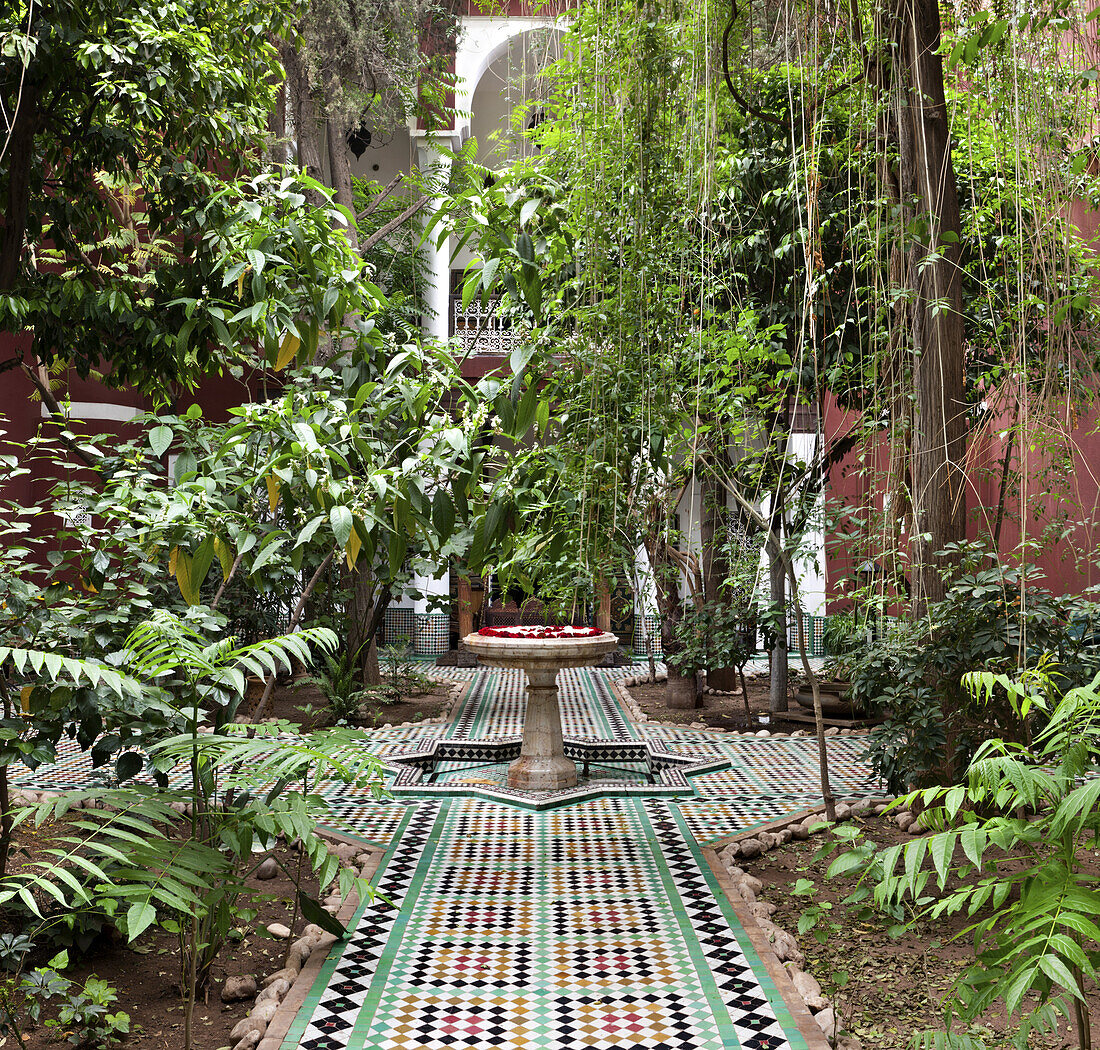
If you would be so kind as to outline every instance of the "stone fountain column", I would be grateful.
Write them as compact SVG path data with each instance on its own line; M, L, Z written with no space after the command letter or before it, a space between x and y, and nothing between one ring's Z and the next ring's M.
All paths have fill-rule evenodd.
M508 785L521 790L553 790L576 786L578 779L575 763L564 755L563 739L556 681L558 672L556 668L526 667L528 680L527 700L521 756L509 765Z

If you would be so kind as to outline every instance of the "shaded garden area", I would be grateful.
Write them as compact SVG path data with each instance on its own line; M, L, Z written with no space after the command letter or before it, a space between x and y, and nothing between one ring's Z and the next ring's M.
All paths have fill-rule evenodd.
M923 0L877 6L585 2L519 12L455 5L273 0L17 0L0 13L0 1033L19 1046L321 1047L319 961L390 942L389 906L423 943L398 945L412 1013L417 985L478 963L497 992L511 980L485 943L454 934L430 963L412 956L435 936L417 894L456 885L426 844L459 868L522 855L527 868L483 871L489 886L519 878L535 909L592 891L581 872L590 856L607 860L609 880L655 889L631 868L640 843L659 843L665 926L698 948L709 922L731 931L761 1008L742 1032L715 967L679 970L702 1038L764 1047L903 1046L875 1022L893 1001L845 990L840 959L864 929L894 963L937 940L943 973L905 976L905 996L923 995L903 1038L922 1047L1093 1046L1097 1024L1100 671L1098 419L1096 10L1057 0L1021 12ZM513 614L556 627L564 640L616 633L567 666L607 665L537 685L579 754L600 756L590 795L619 815L577 848L530 846L552 800L497 796L499 756L518 742L535 669L485 672L462 639ZM820 959L837 1005L831 1028L766 974L777 948L750 949L703 853L724 834L806 804L811 776L828 860L797 846L765 861L770 903L803 937L833 926L840 946ZM865 826L837 815L869 781L891 807ZM408 762L444 743L449 750L408 795ZM587 946L559 946L565 973L588 973ZM561 798L562 826L583 837L582 803ZM261 985L236 998L226 981L258 976ZM452 1014L403 1039L435 1039Z

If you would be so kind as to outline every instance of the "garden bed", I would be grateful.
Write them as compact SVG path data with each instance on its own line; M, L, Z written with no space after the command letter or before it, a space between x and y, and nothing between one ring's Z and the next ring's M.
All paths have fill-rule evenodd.
M183 1045L184 1005L179 988L178 946L175 936L152 929L131 946L113 930L101 935L83 957L70 950L72 964L63 974L79 986L92 974L114 986L118 999L107 1012L124 1011L130 1015L131 1033L124 1045L131 1050L174 1050ZM196 1002L193 1023L194 1050L217 1050L234 1044L228 1033L253 1008L252 998L224 1004L220 992L228 976L254 975L258 980L281 969L288 941L275 939L265 933L268 923L289 924L295 890L294 883L280 871L274 879L248 881L266 896L255 904L260 916L241 927L241 939L227 945L214 965L206 994ZM58 835L66 834L63 823L17 828L13 869L18 870L37 860L48 859L44 852ZM28 1050L40 1050L67 1045L55 1030L38 1025L23 1045ZM298 856L283 844L270 853L291 866ZM34 953L28 967L47 964L52 951L41 948ZM302 888L315 897L317 881L308 875L308 863L303 870ZM43 1019L56 1016L61 1000L53 1000L43 1009ZM300 918L296 937L303 924Z
M796 934L801 914L816 905L828 905L819 927L826 940L820 944L812 931L796 937L805 958L803 969L814 976L835 1009L841 1031L855 1035L867 1050L898 1050L908 1046L911 1032L942 1027L942 1000L961 971L973 960L970 938L952 939L970 924L964 916L947 917L903 932L893 929L896 920L884 915L858 916L841 903L855 887L855 877L825 878L829 860L814 858L823 840L818 834L807 841L792 840L750 860L739 861L744 870L763 884L756 898L776 907L770 920L784 930ZM860 818L867 837L882 847L911 839L888 816ZM1008 1048L1007 1025L1003 1011L972 1027L971 1032L986 1039L990 1048ZM1029 1045L1038 1049L1076 1046L1076 1038L1065 1029L1066 1034L1043 1038L1032 1036ZM1093 1031L1100 1023L1100 994L1094 985L1089 1000ZM791 893L800 878L814 882L816 889L811 896ZM1093 851L1085 866L1100 871L1100 855Z
M701 723L711 728L739 731L758 731L762 729L783 732L806 731L813 728L805 723L772 717L770 713L770 683L768 677L749 677L747 682L749 705L752 721L746 720L744 700L741 693L703 693L702 706L691 709L670 709L665 702L666 683L662 681L641 683L627 688L631 696L648 719L669 724L686 725ZM792 710L801 711L793 698L788 698ZM645 669L638 669L637 674L646 675Z
M364 728L376 728L387 724L394 725L405 722L418 722L437 717L443 713L454 695L450 683L437 682L427 691L407 690L392 702L372 705L370 717L357 722L357 726ZM301 682L293 682L276 686L265 717L276 717L297 724L304 733L334 725L333 714L322 692L314 685Z

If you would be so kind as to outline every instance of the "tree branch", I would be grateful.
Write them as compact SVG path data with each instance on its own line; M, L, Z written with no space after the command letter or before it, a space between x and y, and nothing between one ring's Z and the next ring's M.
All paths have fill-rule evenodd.
M360 248L361 253L364 253L397 229L426 206L429 200L428 196L422 196L421 198L373 234L363 242Z
M288 624L286 633L292 633L298 625L305 610L307 601L320 579L335 557L338 549L334 549L326 557L318 567L304 589L298 601ZM273 673L267 678L264 691L252 715L253 721L258 721L266 709L274 688L276 677Z
M404 173L399 172L383 189L371 202L364 211L357 215L357 220L361 221L374 212L389 195L393 192L404 177Z
M775 126L786 128L786 123L772 115L765 112L747 101L734 86L729 70L729 37L739 16L736 0L731 0L731 8L730 17L724 29L722 37L722 63L725 82L728 90L735 102L749 114Z
M24 362L20 362L21 369L34 385L51 415L63 421L64 415L59 404L47 385L40 379L34 370ZM63 432L58 435L60 440L89 467L97 467L100 459L94 457L74 440Z

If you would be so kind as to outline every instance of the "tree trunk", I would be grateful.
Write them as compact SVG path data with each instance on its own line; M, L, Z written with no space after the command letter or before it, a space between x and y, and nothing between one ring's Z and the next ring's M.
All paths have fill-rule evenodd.
M467 576L459 574L457 578L456 587L457 592L456 597L458 620L458 631L460 640L473 632L473 610L471 582Z
M322 182L324 173L323 159L324 155L323 122L319 120L311 96L307 77L294 47L284 42L280 47L280 57L286 73L289 98L287 110L293 121L293 136L296 147L298 163L312 179ZM310 202L316 206L320 203L320 196L309 192Z
M368 568L364 567L361 561L351 575L352 600L349 608L348 641L349 657L359 665L362 684L366 687L373 687L381 684L376 645L376 637L384 618L385 611L391 599L391 586L387 583L379 584Z
M6 159L8 167L8 192L3 225L0 229L0 291L8 291L15 287L23 255L29 208L30 182L34 152L34 140L38 117L37 109L38 95L38 84L29 77L24 82L23 96L16 112Z
M726 550L728 539L727 531L728 513L725 503L725 487L711 475L704 475L701 497L702 509L700 528L701 566L704 598L707 603L713 604L719 601L725 581L729 573L729 561Z
M611 629L611 596L609 584L602 573L597 582L597 595L596 628L609 633Z
M345 232L354 252L358 252L360 248L357 228L354 221L355 211L352 179L348 157L347 136L346 130L330 123L328 129L327 142L331 173L336 202L347 209L352 217Z
M789 669L786 606L786 575L779 544L772 532L766 541L769 568L770 602L780 619L775 625L774 643L770 655L770 686L769 709L773 716L788 711Z
M667 669L666 696L666 706L672 709L692 709L700 705L697 675L694 671L684 674L672 666L680 647L673 630L681 619L682 607L679 589L679 570L672 566L664 548L667 541L663 537L647 543L661 620L662 647Z
M907 286L914 291L910 327L914 365L914 416L911 454L914 568L912 603L915 615L923 615L928 603L942 598L946 589L940 571L950 561L937 555L947 544L965 540L965 405L963 397L963 335L959 261L961 230L940 50L940 20L938 0L895 0L894 16L900 64L899 179L903 201L916 200L907 225L918 232L909 248Z

